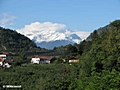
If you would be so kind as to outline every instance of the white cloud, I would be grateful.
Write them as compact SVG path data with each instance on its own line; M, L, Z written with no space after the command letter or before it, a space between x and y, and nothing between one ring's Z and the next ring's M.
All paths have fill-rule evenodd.
M91 32L79 31L74 32L80 37L82 38L82 40L86 39L90 34Z
M73 33L77 34L81 39L87 39L85 38L89 36L88 35L91 33L89 32L81 31L77 30L73 31L67 29L66 25L57 23L47 22L42 22L44 23L38 22L34 22L34 23L29 24L31 25L25 25L25 27L21 29L17 30L17 32L18 32L25 35L26 37L29 33L29 35L32 34L33 34L33 32L37 34L38 33L43 35L44 38L44 33L46 36L46 33L49 37L50 36L54 34L57 33L61 34L59 33L63 34L62 33L66 34ZM30 36L28 37L32 39L32 36Z
M0 20L0 24L3 26L14 25L14 24L13 20L17 17L7 14L9 13L3 13L3 19Z
M67 28L66 27L64 24L60 24L48 22L41 23L39 22L35 22L33 23L29 24L31 25L25 25L25 27L19 30L23 31L27 30L28 31L44 31L48 30L53 31L63 31Z

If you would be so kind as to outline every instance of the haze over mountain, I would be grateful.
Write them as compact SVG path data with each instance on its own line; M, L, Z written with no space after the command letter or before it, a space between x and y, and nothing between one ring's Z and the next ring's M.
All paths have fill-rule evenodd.
M68 30L66 26L63 24L62 24L47 22L42 23L38 22L34 22L36 23L32 23L29 25L25 25L25 27L19 30L16 30L17 32L22 34L26 36L32 40L38 45L36 46L39 46L43 48L52 49L55 47L61 46L64 45L62 46L69 44L79 43L83 40L81 39L85 39L85 36L89 34L90 33L83 32L77 31L79 30L73 31Z

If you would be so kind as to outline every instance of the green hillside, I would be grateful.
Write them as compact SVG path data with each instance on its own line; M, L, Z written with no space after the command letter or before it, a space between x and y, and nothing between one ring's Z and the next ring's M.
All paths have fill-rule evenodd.
M15 31L8 29L7 29L0 27L0 51L5 51L16 52L20 51L18 52L25 51L34 51L37 47L35 43L33 42L28 38L23 35L20 34Z
M78 90L119 90L120 88L120 53L120 20L116 20L107 25L110 27L105 29L105 27L101 28L102 31L100 32L96 31L95 30L91 36L92 41L85 41L81 42L80 47L79 49L83 52L80 59L80 64L79 64L81 68L80 69L80 74L79 87L80 89Z
M91 41L92 39L92 37L95 31L96 32L99 34L102 32L109 30L109 27L111 26L107 25L105 26L100 28L96 30L94 30L94 32L89 35L86 39L87 41Z
M64 47L56 47L53 49L57 51L66 50L67 53L66 53L62 56L54 58L54 62L50 64L42 64L36 65L38 64L23 63L20 65L15 65L10 68L0 68L0 87L1 89L3 85L21 85L22 89L23 90L120 90L120 20L115 20L109 24L107 29L100 32L94 31L91 37L91 40L85 40L80 43L81 44L68 45ZM79 63L68 63L68 61L71 57L75 57L79 58ZM63 62L63 60L64 59L67 61Z

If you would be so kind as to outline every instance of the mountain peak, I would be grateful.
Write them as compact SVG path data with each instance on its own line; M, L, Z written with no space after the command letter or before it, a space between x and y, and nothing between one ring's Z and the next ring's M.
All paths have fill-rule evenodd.
M19 30L19 33L23 34L35 42L37 45L38 46L45 48L50 47L51 46L53 47L49 48L47 49L52 49L54 47L57 47L63 45L72 44L76 43L80 43L81 39L78 35L73 32L72 33L70 32L66 34L67 33L57 32L50 32L47 30L44 32L38 32L40 31L35 32L33 31L32 33L32 31L28 33L29 32L25 33L27 32L20 32ZM56 43L58 43L60 42L62 43L57 45ZM49 42L50 44L50 46L49 46ZM51 45L53 43L55 44ZM47 43L47 47L46 45Z
M63 45L78 43L80 43L80 42L82 39L77 35L75 31L73 31L67 30L65 25L64 24L60 24L48 22L40 23L41 22L37 22L33 23L29 25L24 25L26 26L22 29L18 30L16 30L17 32L22 34L26 36L35 42L37 45L38 46L42 47L47 48L47 47L49 44L50 42L51 44L50 46L53 46L50 48L57 47ZM47 46L43 45L47 43ZM55 44L52 44L53 42ZM60 42L62 43L59 43Z

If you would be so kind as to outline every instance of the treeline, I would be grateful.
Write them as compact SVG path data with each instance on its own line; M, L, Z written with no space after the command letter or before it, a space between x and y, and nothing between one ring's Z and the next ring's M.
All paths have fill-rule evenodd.
M20 34L15 31L16 30L7 29L0 27L0 51L14 52L18 52L33 51L37 51L41 50L41 48L36 46L36 44L28 38L23 35Z
M79 78L80 80L78 81L80 85L79 88L83 90L89 89L90 90L119 90L120 88L120 53L120 20L116 20L109 24L108 28L106 28L106 30L99 32L95 30L92 34L91 37L92 40L90 41L84 41L80 44L82 49L80 50L83 52L80 59L80 64L79 64L81 68L80 69L80 73Z
M120 51L120 20L115 20L108 25L104 27L94 31L89 37L89 39L83 41L79 44L71 45L66 46L68 52L64 59L68 60L71 57L78 57L80 61L79 62L78 67L80 68L76 68L79 72L79 79L75 80L75 82L77 85L75 89L78 90L115 90L119 90L120 88ZM78 74L77 72L76 74Z
M22 64L22 66L19 66L3 69L0 70L0 87L1 87L0 89L9 89L11 88L3 88L3 85L7 85L20 86L21 84L21 88L13 88L11 89L17 90L22 90L20 89L25 90L68 90L70 84L72 85L73 80L74 82L74 77L71 77L70 74L70 70L73 68L69 66L64 64L65 65L59 64L51 64L47 65L47 64L42 65L30 64Z
M57 51L66 50L65 54L59 57L54 57L55 61L51 64L41 65L25 64L23 63L19 65L18 63L10 68L0 68L0 84L1 86L5 84L20 85L22 86L22 90L73 90L120 90L120 20L115 20L109 24L105 30L102 29L100 32L96 30L92 33L90 37L92 39L82 41L80 44L69 45L65 46L57 47L54 48L54 52L55 50ZM75 57L79 58L79 63L73 63L69 65L68 61L70 57ZM19 59L23 58L22 59L22 60L26 59L26 58L23 54ZM63 57L66 61L67 62L63 62Z

